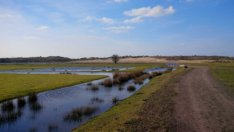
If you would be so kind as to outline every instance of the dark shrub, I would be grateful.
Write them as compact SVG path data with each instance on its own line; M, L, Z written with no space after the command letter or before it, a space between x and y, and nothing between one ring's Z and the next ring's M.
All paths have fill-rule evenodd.
M146 73L142 72L144 71L136 71L131 73L130 74L131 78L133 78L133 79L141 76Z
M113 78L114 79L113 82L115 84L120 85L130 80L131 78L130 73L125 73L121 72L123 73L114 73Z
M91 86L93 84L90 82L86 84L89 86Z
M91 99L91 102L92 104L98 102L96 103L101 103L105 101L97 97L95 97Z
M134 79L134 83L137 84L141 85L142 83L143 85L144 80L148 78L149 78L150 75L148 74L145 74L141 75L141 76Z
M92 107L85 107L81 108L78 108L73 110L68 114L64 117L64 120L69 121L81 121L83 116L89 116L93 114L97 109L98 108Z
M115 104L120 100L116 97L114 97L112 100L113 103Z
M154 72L150 74L153 76L151 77L154 77L162 75L162 73L160 72Z
M71 112L64 117L64 120L71 121L81 121L82 117L83 114L81 109L79 108L77 109L72 110L72 112Z
M15 107L12 101L6 101L8 102L4 102L1 107L3 112L9 112L13 111Z
M125 88L122 87L119 87L118 90L121 91Z
M132 92L136 90L135 86L131 85L129 86L128 86L127 90L130 92Z
M95 91L99 90L99 87L95 85L92 86L86 89L90 90L89 89L93 91Z
M107 79L105 80L104 80L102 84L106 87L112 87L113 83L111 79Z
M51 125L48 126L48 131L50 132L58 130L58 126L56 125L51 124Z
M30 104L33 103L37 102L37 95L35 94L33 94L28 97L28 101Z
M8 123L12 123L16 121L16 120L23 114L19 111L15 112L9 112L6 114L4 114L0 115L0 127L1 125L1 124Z
M83 110L83 114L87 116L92 115L97 109L98 108L92 107L84 107Z
M23 108L26 104L26 102L24 98L18 98L17 100L18 108Z
M30 104L30 109L34 112L38 112L42 109L42 105L37 102L36 103Z

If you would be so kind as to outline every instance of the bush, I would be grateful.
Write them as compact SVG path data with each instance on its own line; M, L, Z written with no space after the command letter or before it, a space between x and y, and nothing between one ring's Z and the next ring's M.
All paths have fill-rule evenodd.
M95 85L92 86L86 89L89 89L93 91L95 91L99 90L99 87Z
M28 97L28 101L29 103L33 103L37 102L37 95L35 94L33 94Z
M24 98L18 98L17 100L18 108L23 108L26 104L26 102Z
M6 101L8 102L4 102L1 107L3 112L9 112L13 111L15 107L12 101Z
M137 84L141 84L139 85L143 84L144 80L150 77L150 75L148 74L143 74L143 75L134 79L134 83Z
M113 85L113 83L111 79L107 79L105 80L101 83L101 84L105 86L106 87L112 87Z
M64 117L64 120L69 121L81 121L83 116L89 116L93 114L97 109L98 108L92 107L81 107L83 108L78 108L73 110Z
M136 90L135 86L131 85L129 86L128 86L127 90L130 92L132 92Z
M113 103L115 104L120 100L116 97L114 97L112 100Z

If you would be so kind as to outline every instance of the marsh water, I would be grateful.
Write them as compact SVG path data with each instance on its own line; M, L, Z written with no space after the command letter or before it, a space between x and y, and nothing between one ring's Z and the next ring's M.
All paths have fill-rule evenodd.
M111 87L106 87L99 84L105 79L101 79L90 82L62 88L54 90L39 93L35 95L26 96L19 99L14 99L5 101L0 103L1 110L0 113L0 132L10 132L45 131L71 131L73 128L78 127L92 118L106 111L112 107L119 100L125 99L133 94L143 86L149 82L147 78L141 85L134 84L133 80L128 81L122 85L114 85ZM3 71L1 73L33 74L57 74L65 71L74 74L88 74L107 75L109 79L113 77L111 72L102 72L105 71L111 70L114 68L107 68L109 69L101 68L85 68L83 69L78 67L76 68L65 68L47 69L29 70ZM157 71L162 72L166 70L165 68L157 68L148 70L148 72L153 71ZM126 88L131 85L135 86L136 90L130 91ZM83 111L83 114L79 113L77 119L77 114L73 114L75 110ZM128 68L118 68L118 71L125 70ZM90 88L94 86L99 88L95 90L93 90Z

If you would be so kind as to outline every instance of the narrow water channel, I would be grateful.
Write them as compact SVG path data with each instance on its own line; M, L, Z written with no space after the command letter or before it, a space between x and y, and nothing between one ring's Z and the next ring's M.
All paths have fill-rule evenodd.
M100 84L104 79L101 79L90 82L77 85L49 91L39 93L35 95L27 96L23 97L19 99L14 99L3 102L0 103L0 132L13 132L42 131L60 131L58 132L70 131L74 128L79 126L86 122L92 118L106 111L112 107L119 100L125 99L133 94L143 86L150 81L146 78L142 84L136 84L131 80L121 85L114 85L111 87L106 87ZM26 70L8 71L4 71L4 73L8 73L27 74L41 74L55 74L63 72L68 71L74 74L91 74L106 75L112 78L112 72L102 72L107 69L98 69L92 68L96 70L87 69L83 70L79 68L62 68L60 69L52 69ZM150 69L148 72L153 71L157 71L162 72L166 70L165 68ZM136 90L130 90L127 88L131 85L134 86ZM120 68L117 70L124 70L127 68ZM93 86L96 89L92 89ZM74 115L74 110L76 112Z

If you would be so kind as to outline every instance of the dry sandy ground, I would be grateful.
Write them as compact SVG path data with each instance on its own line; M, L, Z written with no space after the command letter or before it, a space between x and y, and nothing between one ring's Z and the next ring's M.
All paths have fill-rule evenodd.
M220 85L212 79L209 73L208 68L196 68L186 74L182 76L178 84L175 88L177 95L174 101L175 102L174 109L174 116L175 122L173 130L179 132L234 132L234 102L232 98L227 96L224 91L221 85Z
M210 62L213 60L179 60L175 61L171 60L170 61L165 59L150 57L146 57L134 58L129 58L131 57L127 58L120 59L119 63L166 63L170 62L183 63L201 63ZM77 63L112 63L112 61L109 57L109 59L100 59L92 60L78 61L74 61Z

